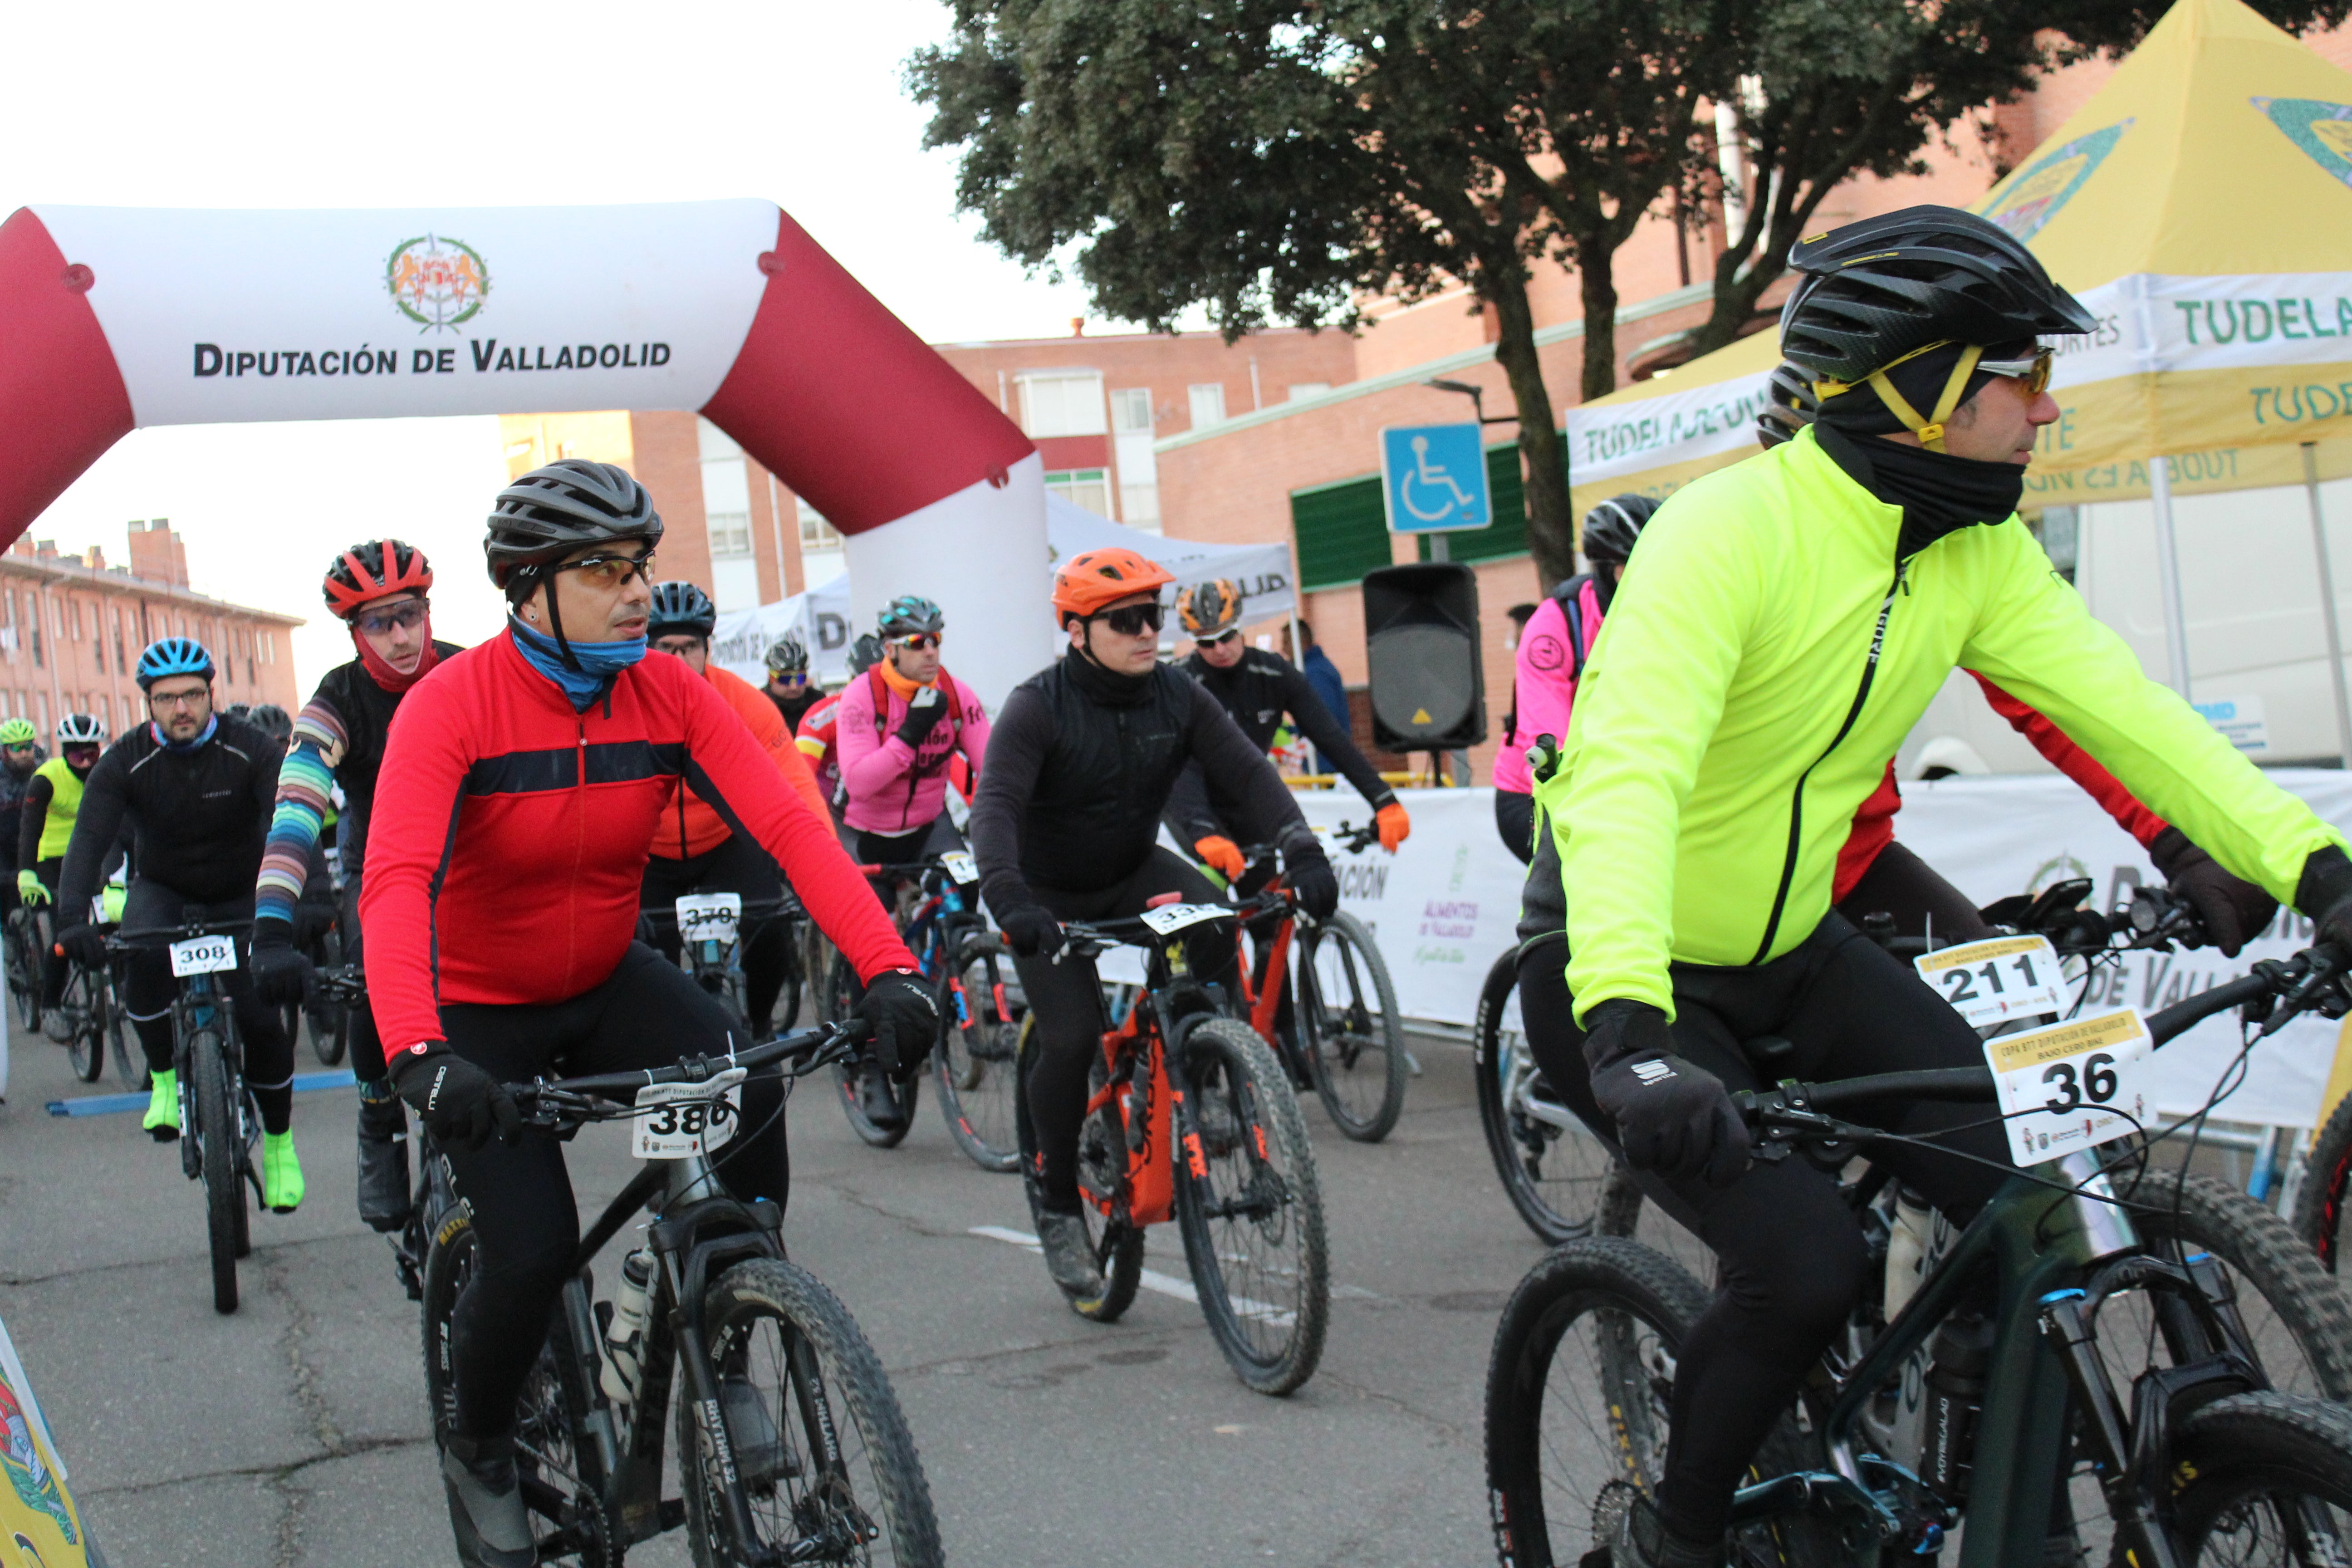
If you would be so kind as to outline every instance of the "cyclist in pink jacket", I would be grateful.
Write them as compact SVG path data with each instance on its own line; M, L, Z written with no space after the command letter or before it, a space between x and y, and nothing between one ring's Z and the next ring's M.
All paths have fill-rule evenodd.
M990 725L982 701L943 670L940 652L944 616L936 603L903 595L882 610L878 628L886 658L843 689L835 738L846 795L845 822L856 834L855 853L864 864L908 863L943 849L963 847L961 836L944 814L950 760L961 751L977 775L986 749Z

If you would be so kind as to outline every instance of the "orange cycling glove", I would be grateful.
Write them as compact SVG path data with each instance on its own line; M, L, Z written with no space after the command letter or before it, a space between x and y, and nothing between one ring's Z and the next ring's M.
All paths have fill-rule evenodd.
M1393 801L1379 808L1374 818L1381 846L1391 853L1409 837L1411 826L1409 815L1401 804Z
M1197 855L1202 861L1223 875L1229 883L1236 883L1245 875L1246 864L1237 846L1229 838L1218 836L1209 836L1197 840L1194 847Z

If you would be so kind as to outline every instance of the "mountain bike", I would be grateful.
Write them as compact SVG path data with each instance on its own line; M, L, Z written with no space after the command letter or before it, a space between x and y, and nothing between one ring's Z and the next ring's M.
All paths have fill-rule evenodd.
M1131 1305L1140 1282L1146 1226L1176 1218L1200 1306L1221 1351L1243 1383L1260 1393L1284 1395L1307 1383L1318 1363L1329 1313L1328 1253L1316 1166L1291 1082L1265 1043L1247 1025L1223 1015L1222 997L1190 973L1182 932L1279 906L1279 898L1244 907L1181 904L1171 893L1134 919L1063 923L1066 953L1088 958L1122 942L1144 950L1147 982L1103 1038L1076 1153L1083 1214L1106 1284L1099 1297L1070 1297L1073 1310L1095 1321L1115 1321ZM1033 1216L1041 1211L1036 1137L1024 1096L1016 1101L1022 1164ZM1025 1082L1034 1033L1023 1037L1019 1079Z
M1392 1130L1401 1113L1409 1073L1401 1017L1391 977L1370 929L1342 910L1319 921L1298 909L1283 876L1276 873L1259 896L1280 894L1280 919L1242 973L1243 1005L1252 1026L1291 1069L1294 1086L1313 1088L1342 1135L1358 1142L1379 1142ZM1378 838L1376 826L1341 824L1327 837L1351 853L1360 853ZM1241 850L1253 867L1272 861L1279 847L1265 844ZM1293 1026L1287 1033L1278 1024L1286 988L1293 989Z
M1859 1314L1759 1454L1733 1506L1735 1563L1825 1565L1934 1556L1965 1510L1962 1568L2042 1561L2046 1542L2103 1515L2114 1562L2147 1564L2261 1561L2340 1563L2346 1516L2352 1516L2352 1414L2328 1399L2280 1392L2272 1362L2283 1344L2251 1330L2230 1268L2181 1237L2185 1183L2144 1184L2119 1198L2093 1152L2076 1150L2014 1173L1967 1228L1918 1252L1916 1278L1880 1253L1882 1315ZM1678 1349L1709 1297L1672 1258L1622 1237L1592 1236L1565 1243L1525 1278L1502 1313L1486 1390L1487 1468L1498 1557L1517 1568L1542 1568L1605 1542L1636 1492L1652 1492L1662 1472ZM1734 1095L1765 1160L1801 1157L1839 1171L1883 1134L1834 1114L1842 1107L1926 1099L1990 1102L1992 1072L1970 1068L1894 1074ZM2265 1036L2302 1011L2342 1012L2342 958L2316 948L2149 1017L2147 1033L2161 1039L2231 1005ZM2318 1395L2339 1395L2351 1371L2341 1302L2321 1282L2305 1307L2326 1320L2306 1369ZM1867 1164L1847 1198L1867 1213L1888 1184ZM1991 1313L1976 1311L1988 1275L1999 1292ZM2276 1261L2290 1275L2309 1258L2290 1249Z
M968 852L950 851L908 864L859 868L869 878L889 878L899 889L895 912L899 931L925 977L936 984L942 1028L931 1058L943 1117L957 1147L983 1170L1008 1173L1020 1164L1013 1108L1020 1095L1014 1063L1024 1009L1013 1002L1004 980L1006 962L1001 939L989 929L978 900L976 865ZM860 1098L861 1070L854 1062L835 1069L839 1098L854 1131L868 1144L887 1149L902 1142L912 1124L919 1077L884 1080L902 1115L898 1127L882 1128L866 1116ZM858 994L857 980L846 959L835 952L828 970L824 1016L845 1019Z
M508 1086L528 1124L564 1135L590 1121L634 1120L638 1156L649 1162L586 1232L518 1411L517 1468L542 1562L572 1555L589 1568L614 1568L630 1545L684 1524L697 1565L884 1562L922 1566L944 1562L925 1474L886 1372L847 1310L815 1277L786 1259L777 1205L732 1198L714 1175L740 1119L728 1094L754 1072L795 1079L836 1061L849 1050L844 1029L826 1027L659 1069ZM434 1221L420 1279L424 1355L437 1444L446 1439L455 1409L450 1317L479 1257L469 1205L453 1195ZM641 1211L651 1215L607 1300L593 1301L593 1258ZM676 1467L682 1497L664 1497L664 1448L675 1384ZM432 1152L419 1195L447 1192L446 1163Z
M791 921L801 911L797 900L788 893L775 899L756 900L747 905L737 892L725 891L682 895L668 910L650 907L641 911L642 932L651 943L666 925L679 933L680 961L706 993L718 1000L748 1040L757 1035L749 1019L748 980L742 963L743 947L772 923ZM787 1029L799 1006L799 981L789 974L777 1004L786 1015L785 1022L772 1025L772 1030ZM786 931L786 948L797 947Z
M37 907L21 902L5 916L5 927L0 927L0 958L5 958L5 974L12 1006L19 1024L27 1033L39 1029L42 1020L42 954L49 946Z
M229 998L213 976L239 967L238 938L250 931L251 921L211 921L199 918L178 926L124 931L106 941L109 952L125 955L141 950L168 948L173 973L180 983L171 1007L184 1173L205 1190L214 1304L218 1313L232 1313L239 1304L236 1261L250 1253L248 1188L256 1204L261 1200L259 1172L252 1154L262 1131L258 1108L245 1081L243 1040Z

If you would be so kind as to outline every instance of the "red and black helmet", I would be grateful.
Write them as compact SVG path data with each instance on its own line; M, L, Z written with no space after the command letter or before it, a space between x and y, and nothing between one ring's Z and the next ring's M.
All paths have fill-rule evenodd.
M329 609L339 617L348 619L367 604L397 594L429 592L434 577L425 555L419 550L401 541L387 539L357 543L342 552L326 573L321 588Z

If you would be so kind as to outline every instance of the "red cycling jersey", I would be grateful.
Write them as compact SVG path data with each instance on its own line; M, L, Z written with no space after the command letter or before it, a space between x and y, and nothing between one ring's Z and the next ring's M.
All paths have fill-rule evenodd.
M388 1053L441 1038L440 1003L547 1004L578 995L608 977L633 940L649 838L682 779L729 824L772 853L805 907L864 978L915 963L826 821L787 786L773 763L722 697L679 659L646 658L621 672L607 695L582 714L502 637L446 659L406 695L392 725L380 778L361 903L371 1004Z

